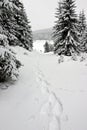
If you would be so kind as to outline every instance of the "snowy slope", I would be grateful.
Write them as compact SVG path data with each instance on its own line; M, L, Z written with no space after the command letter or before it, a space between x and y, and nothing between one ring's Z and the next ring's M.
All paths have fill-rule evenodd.
M65 63L58 64L58 62L57 57L51 54L52 55L39 55L39 68L42 70L40 70L43 74L47 82L49 82L49 85L48 85L52 92L53 91L54 91L56 95L60 98L63 105L63 114L64 114L62 118L61 127L62 127L61 130L82 130L82 129L86 130L87 128L87 122L86 124L87 118L87 102L86 104L87 96L87 61L84 62L72 61L69 59L64 62Z
M43 54L33 51L35 52L29 52L21 48L17 47L13 48L17 54L18 59L20 59L23 65L20 70L20 74L19 79L15 84L8 84L11 86L7 88L9 89L0 89L0 130L87 130L87 102L86 104L87 96L87 61L82 62L76 61L72 61L69 59L62 63L58 64L58 57L52 54L53 53L47 54Z

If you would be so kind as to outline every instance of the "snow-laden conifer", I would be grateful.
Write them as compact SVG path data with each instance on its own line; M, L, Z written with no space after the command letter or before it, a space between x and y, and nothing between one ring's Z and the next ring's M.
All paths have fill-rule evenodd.
M0 34L0 82L4 82L10 80L16 80L19 74L18 69L19 69L21 65L20 61L16 59L15 55L11 49L8 44L7 36L3 35L5 34Z
M78 22L77 17L75 11L75 2L72 0L65 0L61 2L59 2L59 8L58 6L56 16L57 20L56 23L54 27L54 31L53 36L54 40L55 52L59 54L70 55L73 53L78 52L79 52L78 45L79 45L79 41L78 34L79 36Z
M3 33L8 37L9 45L16 45L21 46L29 50L33 49L32 48L32 34L30 22L28 22L27 15L26 15L24 7L22 3L18 0L4 0L0 1L0 25L3 29Z
M80 42L80 50L83 52L87 51L87 30L86 17L84 11L85 10L82 10L79 15L79 28L80 36L79 34Z

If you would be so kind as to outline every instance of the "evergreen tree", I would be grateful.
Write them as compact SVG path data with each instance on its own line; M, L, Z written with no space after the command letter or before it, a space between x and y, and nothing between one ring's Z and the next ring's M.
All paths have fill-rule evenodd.
M84 10L82 10L79 15L79 29L81 36L83 32L84 34L84 30L86 29L86 19L85 15Z
M84 30L84 34L83 32L81 39L80 37L81 40L80 49L81 52L87 52L87 26L86 29Z
M59 53L57 54L71 55L73 51L74 52L79 52L78 46L79 44L79 40L78 35L79 31L78 26L78 22L77 17L75 13L75 4L73 0L64 0L64 1L59 3L59 8L58 6L57 11L58 13L56 14L57 19L56 23L54 27L54 31L53 36L54 40L55 52Z
M49 48L50 50L49 45L47 41L46 42L44 46L44 51L45 53L50 51Z
M60 26L60 22L64 21L63 20L62 11L62 3L60 1L58 4L58 8L56 8L57 12L55 14L57 15L55 16L57 19L55 22L55 26L53 27L54 31L53 34L53 38L55 42L55 47L58 42L60 38L58 35L58 33L61 29L62 31L63 26Z
M82 10L79 15L79 28L80 36L79 34L80 42L80 47L81 51L84 51L85 49L85 44L87 41L87 37L86 39L87 35L87 31L86 18L84 12L84 10ZM83 48L84 48L84 49L83 50Z
M8 44L7 36L3 35L5 34L0 34L0 82L4 82L10 80L16 80L18 76L19 75L18 70L21 65L20 61L17 60L13 52Z
M18 45L23 47L29 50L32 49L32 33L30 23L28 21L23 5L19 0L2 0L0 3L0 25L3 29L3 33L8 37L9 44L12 45Z

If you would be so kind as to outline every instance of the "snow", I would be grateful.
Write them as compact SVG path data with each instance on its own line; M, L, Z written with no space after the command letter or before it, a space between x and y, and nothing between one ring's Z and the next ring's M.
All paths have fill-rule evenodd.
M64 57L64 61L60 63L58 63L58 57L55 55L51 53L45 54L34 51L33 52L29 52L24 49L20 47L13 47L12 49L15 51L17 59L21 60L22 64L22 66L20 69L20 75L18 81L17 81L13 84L9 83L5 85L10 86L6 89L0 89L0 130L87 130L87 102L86 104L87 96L87 61L86 56L84 61L80 63L80 58L76 61L71 60L71 58Z

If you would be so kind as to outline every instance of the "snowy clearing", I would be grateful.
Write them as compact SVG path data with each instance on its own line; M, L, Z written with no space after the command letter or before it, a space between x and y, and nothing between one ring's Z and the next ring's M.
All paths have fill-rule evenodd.
M46 42L46 41L50 44L53 44L53 41L52 40L36 40L36 42L35 40L33 44L34 48L33 49L40 52L44 53L44 46Z
M17 53L17 58L21 61L23 65L20 70L20 75L18 81L15 82L15 84L7 84L9 85L8 89L0 89L0 130L87 130L87 105L86 101L87 97L87 61L81 62L77 61L73 61L69 59L65 58L65 62L58 64L58 57L55 55L51 53L47 54L43 54L33 51L35 52L29 52L21 48L17 47L12 49Z

